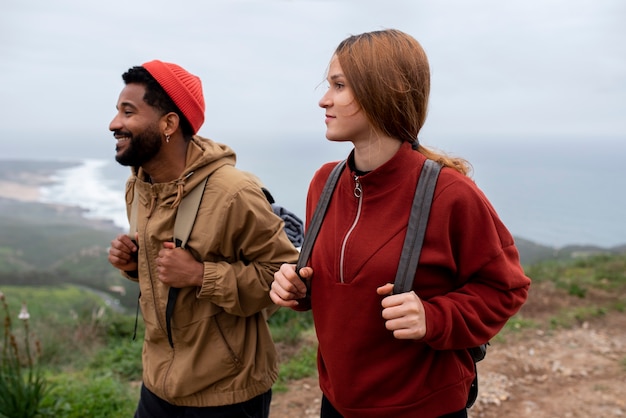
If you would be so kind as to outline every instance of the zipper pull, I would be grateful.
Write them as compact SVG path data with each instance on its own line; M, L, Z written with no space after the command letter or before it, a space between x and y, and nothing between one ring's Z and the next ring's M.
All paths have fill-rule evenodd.
M356 175L354 175L355 186L354 191L354 195L356 198L360 198L362 195L362 188L359 179L360 178Z

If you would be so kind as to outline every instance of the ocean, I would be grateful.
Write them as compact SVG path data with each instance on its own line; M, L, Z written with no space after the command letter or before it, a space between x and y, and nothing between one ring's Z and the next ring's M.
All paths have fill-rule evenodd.
M626 243L626 176L623 171L626 154L626 143L620 140L604 141L534 141L472 141L452 140L439 144L437 148L467 159L473 166L473 178L489 199L501 218L514 236L557 248L574 244L610 247ZM242 147L233 146L238 156L238 168L255 173L270 190L278 203L303 218L308 184L316 169L325 162L344 158L350 150L350 144L330 143L322 140L283 143L278 151L270 145L259 144ZM81 165L58 171L55 178L56 183L41 189L42 201L79 206L85 208L87 217L109 219L122 228L128 227L124 205L124 188L129 169L118 165L112 155L110 159L83 159Z

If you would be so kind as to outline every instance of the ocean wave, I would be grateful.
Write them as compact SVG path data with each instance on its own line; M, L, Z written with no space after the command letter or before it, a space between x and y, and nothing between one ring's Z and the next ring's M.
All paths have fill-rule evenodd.
M81 165L57 171L52 178L53 184L40 188L41 195L40 200L44 203L60 204L79 207L85 210L85 217L95 219L104 219L112 221L115 225L125 229L129 226L126 214L124 194L125 180L128 174L128 169L120 167L116 170L112 163L106 160L94 159L84 159Z

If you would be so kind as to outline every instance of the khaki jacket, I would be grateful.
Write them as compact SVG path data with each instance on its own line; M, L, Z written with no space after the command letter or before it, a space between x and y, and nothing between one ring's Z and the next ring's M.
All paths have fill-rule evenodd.
M275 272L283 262L295 262L298 253L283 230L283 221L275 215L259 186L251 176L235 168L235 154L229 147L195 136L188 145L186 169L179 179L170 183L152 184L146 180L141 168L133 171L126 188L126 202L129 215L136 188L139 201L137 221L138 243L138 280L141 293L140 305L145 325L145 338L143 348L143 381L147 388L161 398L173 404L191 406L215 406L243 402L269 390L278 376L277 354L262 311L271 305L269 290ZM169 345L166 327L166 307L169 288L157 279L155 260L164 242L173 240L173 230L178 204L183 197L207 176L209 177L195 223L186 247L205 267L202 287L182 288L177 298L171 321L173 348Z

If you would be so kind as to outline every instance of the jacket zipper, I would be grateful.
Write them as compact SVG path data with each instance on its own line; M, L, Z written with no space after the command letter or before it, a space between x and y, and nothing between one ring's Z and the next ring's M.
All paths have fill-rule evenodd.
M358 199L357 208L357 212L354 221L352 225L346 234L343 240L341 248L340 261L340 282L345 283L344 271L345 259L345 252L348 239L358 223L360 217L362 205L363 197L362 198L363 192L362 187L360 183L358 175L355 174L353 178L355 183L353 194Z
M154 280L159 280L152 276L152 269L150 257L147 254L146 260L148 267L148 272L150 272L149 279L151 283L152 299L154 302L154 310L156 321L161 331L167 334L166 328L161 321L158 306L155 290ZM151 198L144 230L144 242L149 243L148 227L151 219L151 217L158 202L158 196L155 194L153 188L151 191ZM168 362L167 369L162 380L162 387L163 393L168 394L169 392L166 382L167 382L172 367L173 361ZM173 347L171 347L173 357L175 353Z
M155 314L156 320L160 327L165 333L165 328L161 322L156 301L157 301L154 283L157 279L152 276L152 270L151 261L146 248L146 262L148 266L148 270L150 274L149 278L151 283L152 297L154 304ZM149 244L148 228L154 209L157 205L158 197L152 189L151 194L151 200L150 205L148 209L149 211L144 229L144 242Z

